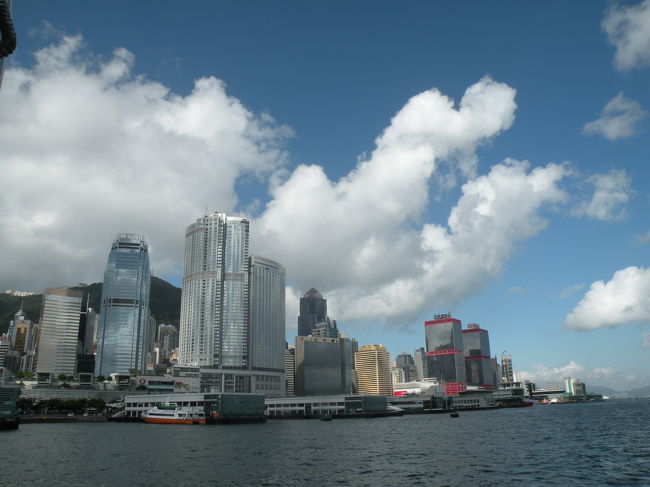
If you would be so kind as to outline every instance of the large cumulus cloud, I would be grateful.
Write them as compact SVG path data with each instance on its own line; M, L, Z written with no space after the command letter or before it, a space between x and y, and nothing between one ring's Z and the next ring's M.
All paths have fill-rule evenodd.
M133 74L134 55L122 48L103 62L85 48L81 36L64 36L61 41L38 51L33 67L7 69L0 97L0 178L5 188L0 197L0 288L40 290L46 286L101 279L111 241L117 232L145 233L151 244L154 271L161 273L179 272L183 249L183 229L207 209L229 210L237 204L234 182L244 173L267 174L285 162L281 144L289 130L276 124L269 116L252 114L238 100L228 95L224 83L212 77L198 79L191 93L185 96L174 94L161 84Z

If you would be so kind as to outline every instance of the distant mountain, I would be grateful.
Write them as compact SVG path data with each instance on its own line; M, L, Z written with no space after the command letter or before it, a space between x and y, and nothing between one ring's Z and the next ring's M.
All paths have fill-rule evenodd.
M591 386L587 383L587 393L599 394L603 395L612 396L622 394L622 392L603 386Z
M150 309L152 314L159 323L173 324L178 327L180 318L181 289L160 278L153 276L151 282ZM9 324L20 307L22 302L26 318L35 322L39 322L42 300L42 294L23 297L13 296L6 294L0 294L0 333L4 333L8 330ZM84 303L89 295L89 306L99 311L102 291L102 283L95 283L85 286L76 286L71 288L80 290L84 292Z
M631 396L650 396L650 386L646 386L644 387L643 387L627 391L627 394Z

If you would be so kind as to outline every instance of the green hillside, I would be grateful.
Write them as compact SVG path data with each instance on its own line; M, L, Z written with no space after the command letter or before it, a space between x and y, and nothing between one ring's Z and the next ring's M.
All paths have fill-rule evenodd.
M154 276L151 282L150 307L151 313L159 323L179 325L181 294L181 289L161 279ZM40 317L42 294L24 297L13 296L6 294L0 294L0 333L5 333L8 329L10 321L23 302L23 308L27 319L38 322ZM84 291L84 301L89 294L89 305L96 310L100 310L102 283L95 283L87 286L72 288Z

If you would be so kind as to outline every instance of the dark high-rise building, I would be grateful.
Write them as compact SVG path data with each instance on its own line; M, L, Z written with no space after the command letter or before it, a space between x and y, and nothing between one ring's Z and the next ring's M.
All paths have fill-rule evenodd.
M425 326L426 349L428 374L430 377L439 379L444 386L447 395L457 395L467 389L463 344L461 330L461 321L451 317L451 313L441 315L435 315L434 320L426 321Z
M422 346L418 349L414 350L414 361L417 373L417 380L422 380L429 377L427 365L427 358L425 349Z
M345 338L325 338L296 336L295 353L295 396L349 394L353 392L353 371L354 363L352 355L356 346L355 341Z
M473 323L468 325L468 329L462 330L462 335L464 347L466 376L468 385L476 386L488 390L494 389L496 387L492 361L490 354L489 335L487 330L483 329L477 324Z
M396 358L395 364L397 368L401 370L401 375L405 382L415 381L418 380L418 375L417 370L414 359L410 354L406 353L400 353Z
M327 322L327 301L315 288L311 288L300 300L300 314L298 318L298 336L308 336L312 334L312 327L318 323Z

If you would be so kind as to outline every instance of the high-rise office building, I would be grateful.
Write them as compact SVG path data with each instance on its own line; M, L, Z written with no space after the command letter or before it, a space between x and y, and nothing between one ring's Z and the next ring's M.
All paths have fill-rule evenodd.
M185 240L184 270L179 339L179 365L201 367L202 391L207 392L255 392L275 396L284 395L284 268L274 261L249 255L249 221L243 218L227 216L223 213L214 213L200 218L186 229Z
M285 378L286 390L285 392L287 397L295 396L295 347L290 347L287 345L285 349L284 355L285 359Z
M295 396L347 394L352 393L354 385L353 362L352 355L355 343L348 338L322 338L310 336L297 336L295 350Z
M33 361L37 374L49 374L56 375L61 374L74 375L76 371L76 363L79 327L83 297L83 292L78 290L55 288L47 288L43 295L39 332Z
M429 377L427 363L427 359L426 352L423 346L418 349L414 350L413 356L416 369L417 380L421 381L424 379Z
M427 364L429 377L439 379L444 386L447 395L457 395L467 389L464 354L460 320L452 318L450 314L435 315L434 320L425 321L425 329Z
M299 308L300 312L298 319L298 336L308 336L312 334L312 327L319 323L326 323L328 319L327 314L327 302L319 292L314 288L310 288L300 300ZM335 322L333 327L336 327Z
M168 363L175 349L178 348L179 339L178 330L174 325L160 324L158 327L157 338L156 342L158 347L158 358L155 362L159 364L164 363Z
M367 345L359 348L355 355L355 368L357 376L357 382L358 393L363 394L375 394L392 396L392 379L391 372L390 357L388 352L383 345Z
M124 233L117 236L112 245L104 277L102 292L100 317L97 338L97 346L95 374L107 376L112 373L128 374L131 368L144 372L147 348L149 317L149 305L151 274L149 262L148 245L142 236Z
M11 340L7 335L3 334L0 337L0 367L5 367L5 357L11 348Z
M262 257L252 256L250 260L250 311L249 315L250 335L250 369L255 372L255 390L268 396L285 396L285 366L284 361L285 339L285 268L277 262Z
M514 373L512 363L512 358L510 354L506 351L504 351L501 356L501 373L500 382L510 384L514 382Z
M468 325L467 329L462 330L462 334L464 349L466 374L467 384L479 387L486 390L491 390L496 387L495 378L492 361L490 354L489 335L487 330L481 328L478 324L473 323Z
M417 370L414 359L410 354L406 353L400 353L396 358L395 364L396 368L400 370L399 378L400 378L399 382L407 382L414 381L418 380L418 375Z

